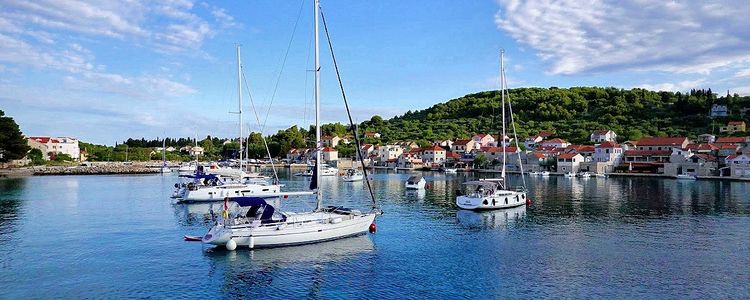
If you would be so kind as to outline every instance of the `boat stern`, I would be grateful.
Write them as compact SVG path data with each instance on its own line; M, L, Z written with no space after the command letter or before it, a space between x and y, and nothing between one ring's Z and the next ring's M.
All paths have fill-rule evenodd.
M231 238L231 231L221 225L217 225L213 227L202 237L201 241L205 244L221 245L225 245Z
M462 209L466 209L471 210L480 208L482 204L482 198L480 197L458 196L457 196L456 200L456 204Z

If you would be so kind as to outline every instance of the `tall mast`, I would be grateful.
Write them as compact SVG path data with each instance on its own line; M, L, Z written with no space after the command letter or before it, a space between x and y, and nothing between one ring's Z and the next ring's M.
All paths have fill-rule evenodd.
M504 49L501 49L500 56L500 70L501 92L502 116L502 136L500 137L503 153L503 161L501 176L505 180L506 169L506 165L507 149L505 143L506 130L505 123L506 119L505 108L505 93L504 70Z
M322 206L322 195L320 186L321 184L321 137L320 114L320 73L319 50L319 34L318 36L319 28L319 0L314 0L314 60L315 65L314 68L314 77L315 85L314 89L315 111L316 145L316 158L315 171L316 177L315 179L318 185L316 195L316 211L320 210Z
M237 60L237 69L238 83L237 87L238 95L238 103L239 125L239 161L240 159L239 165L240 171L244 172L243 163L243 126L242 121L243 123L242 108L242 101L241 68L240 47L239 43L236 48Z

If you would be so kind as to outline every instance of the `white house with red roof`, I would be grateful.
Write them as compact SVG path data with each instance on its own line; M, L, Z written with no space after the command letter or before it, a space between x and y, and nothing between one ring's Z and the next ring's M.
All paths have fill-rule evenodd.
M557 171L563 173L570 172L577 173L580 169L580 163L584 162L584 158L581 154L577 153L564 153L557 156Z
M335 149L331 147L324 147L321 153L322 157L321 159L324 161L337 161L338 159L338 151Z
M365 138L381 138L381 134L376 132L366 132L365 134Z
M385 162L397 159L404 152L404 148L398 145L384 145L378 147L377 152L378 155L377 160L380 162Z
M340 143L342 139L340 137L336 136L324 136L320 138L323 145L324 146L331 147L335 148Z
M542 147L548 147L565 148L571 145L570 143L560 138L553 138L553 139L542 141L539 145Z
M489 134L475 134L471 139L481 147L496 145L495 143L496 141L495 137Z
M433 164L443 164L446 159L446 150L438 146L433 146L431 147L422 149L421 154L422 152L422 159L424 163Z
M611 130L600 129L593 132L590 136L590 141L596 143L601 143L606 141L615 142L616 142L616 138L617 136L615 132Z
M72 159L77 160L81 159L80 153L79 142L77 139L69 137L60 137L38 136L32 136L27 139L27 144L32 148L40 150L43 154L43 158L46 160L54 159L57 154L68 154Z
M730 176L737 177L750 177L750 155L744 154L738 154L734 155L731 155L725 158L725 163L730 169Z
M691 142L685 137L648 137L642 139L638 141L636 145L638 150L657 151L670 151L674 147L684 148Z
M502 160L503 155L504 151L506 154L506 159L509 160L511 159L511 156L517 158L517 154L520 150L516 147L511 146L507 147L497 147L491 146L489 147L482 147L479 151L487 157L491 159L498 160L498 161Z
M472 139L457 139L453 144L453 146L452 151L456 153L469 153L475 150L480 148L479 144Z
M593 161L600 162L609 163L613 165L619 165L625 151L616 143L612 141L606 141L595 146L595 150L593 156Z

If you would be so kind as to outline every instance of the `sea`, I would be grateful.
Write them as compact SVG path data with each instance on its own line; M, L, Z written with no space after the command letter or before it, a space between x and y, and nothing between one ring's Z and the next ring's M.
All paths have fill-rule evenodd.
M220 211L222 203L185 204L170 198L178 175L49 176L0 179L0 299L99 298L206 299L448 299L546 298L707 299L750 299L750 183L702 180L694 181L657 178L621 178L509 177L512 185L526 184L532 204L512 209L478 212L459 210L455 204L455 196L462 183L494 174L450 174L423 172L429 187L422 191L406 191L403 184L413 172L379 170L371 176L377 204L385 213L376 220L377 233L328 242L293 247L250 250L239 246L235 251L183 240L184 235L204 235L211 224L209 210ZM336 177L326 177L321 181L325 205L343 205L367 211L372 203L364 182L348 183ZM289 170L279 170L278 175L286 190L306 190L310 178L293 176ZM292 197L282 200L281 210L302 211L314 208L314 198Z

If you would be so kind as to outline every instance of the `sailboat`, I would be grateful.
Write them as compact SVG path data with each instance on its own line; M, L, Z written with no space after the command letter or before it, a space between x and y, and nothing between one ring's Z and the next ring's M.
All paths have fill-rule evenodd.
M170 173L173 171L168 167L166 159L166 139L164 139L163 142L162 152L163 160L163 164L160 170L160 171L162 174L166 173Z
M315 100L316 156L314 174L310 184L310 189L315 191L316 199L316 208L311 211L294 213L278 211L268 200L256 197L243 197L225 198L224 209L213 227L201 239L202 243L223 246L230 251L241 245L250 248L275 247L314 243L361 235L375 231L374 219L381 213L375 203L375 198L368 180L366 182L373 201L372 211L365 212L355 209L331 206L323 207L323 192L318 185L321 181L321 150L322 152L320 117L320 93L319 28L319 17L323 20L325 26L325 19L320 9L319 0L314 0L314 14L315 66L314 70L315 82L314 96ZM358 150L361 148L356 132L356 127L352 126ZM340 85L345 104L347 99ZM336 62L331 50L334 66ZM354 123L349 113L350 123ZM364 168L364 160L359 159ZM330 38L326 33L332 50ZM230 199L233 203L230 211ZM366 178L366 169L363 169Z
M471 181L463 183L466 192L461 192L456 198L456 203L461 209L474 210L484 210L517 207L527 203L525 180L522 164L519 163L523 185L515 188L511 189L506 180L507 153L504 147L502 158L502 170L500 178ZM502 136L506 136L506 104L507 84L505 76L504 61L504 51L500 52L500 62L501 66L500 70L501 92L502 116ZM510 119L512 126L516 148L519 148L513 117L512 107L508 97L507 104L510 111ZM521 162L520 151L518 154L518 162Z
M184 201L188 202L209 201L220 201L227 197L236 197L249 196L265 198L281 196L281 185L276 183L271 184L261 177L255 176L251 176L245 172L242 143L243 134L242 101L242 89L240 47L237 47L238 88L239 140L240 144L239 157L239 170L235 169L211 168L198 174L202 168L198 168L196 174L184 176L194 181L176 188L182 188L180 198ZM285 192L284 195L311 194L308 192Z

